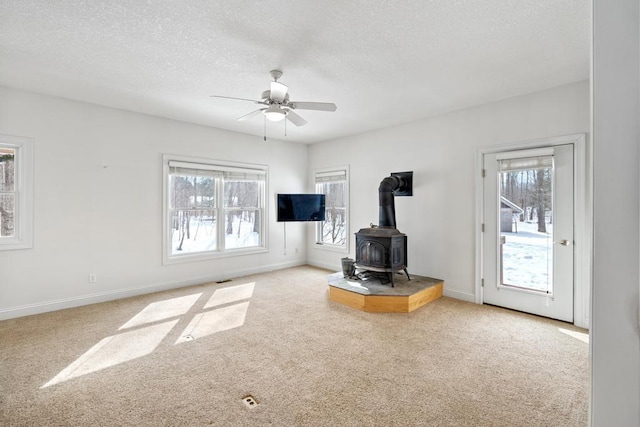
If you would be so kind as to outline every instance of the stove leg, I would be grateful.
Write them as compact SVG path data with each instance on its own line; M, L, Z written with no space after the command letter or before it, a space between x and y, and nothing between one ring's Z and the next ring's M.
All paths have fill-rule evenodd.
M408 271L405 267L404 271L409 281L412 279L410 277Z

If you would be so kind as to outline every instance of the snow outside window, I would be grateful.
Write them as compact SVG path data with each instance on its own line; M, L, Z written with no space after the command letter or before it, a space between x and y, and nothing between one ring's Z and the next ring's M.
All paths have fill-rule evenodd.
M0 250L8 250L32 248L33 211L33 169L32 141L26 138L13 137L0 135Z
M349 200L348 193L348 168L344 167L331 170L318 171L314 173L315 188L316 194L325 194L325 205L326 209L325 220L318 223L316 231L316 243L331 248L348 250L348 204Z
M252 252L262 252L266 249L265 238L265 205L266 167L251 165L236 165L209 163L201 159L188 159L165 156L165 262L194 260Z

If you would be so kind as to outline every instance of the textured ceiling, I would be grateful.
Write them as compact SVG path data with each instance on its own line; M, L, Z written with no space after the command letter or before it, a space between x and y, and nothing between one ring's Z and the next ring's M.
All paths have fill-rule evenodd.
M0 85L13 87L262 136L265 124L261 117L239 122L234 120L258 107L248 102L209 98L211 94L256 99L269 87L271 69L281 69L285 75L279 80L289 86L291 101L335 102L339 108L334 113L298 110L309 123L301 128L288 124L285 138L283 123L267 123L267 136L309 143L368 131L589 78L590 1L586 0L386 0L321 1L305 0L252 1L172 0L106 0L102 1L40 0L0 0Z

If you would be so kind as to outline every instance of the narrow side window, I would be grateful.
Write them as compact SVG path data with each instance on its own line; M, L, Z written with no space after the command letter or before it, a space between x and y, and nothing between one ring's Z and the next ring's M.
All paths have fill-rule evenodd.
M0 250L10 250L31 248L33 239L33 153L32 140L25 138L13 137L0 135Z
M348 205L349 201L348 188L348 167L334 168L336 169L318 171L314 172L315 192L319 194L325 194L326 212L324 221L318 223L316 231L316 243L331 248L348 250L349 236Z

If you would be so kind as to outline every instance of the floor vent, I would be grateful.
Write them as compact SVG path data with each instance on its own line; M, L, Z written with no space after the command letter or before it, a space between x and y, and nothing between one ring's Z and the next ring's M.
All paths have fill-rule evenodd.
M218 284L229 282L233 280L229 279L223 279L225 280L216 281L217 285Z
M251 408L256 406L258 405L257 401L251 396L249 395L241 399L246 406Z

